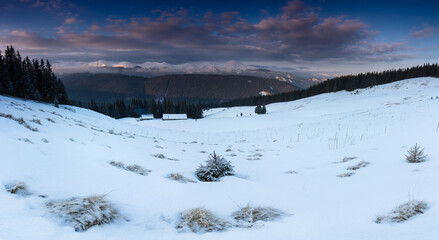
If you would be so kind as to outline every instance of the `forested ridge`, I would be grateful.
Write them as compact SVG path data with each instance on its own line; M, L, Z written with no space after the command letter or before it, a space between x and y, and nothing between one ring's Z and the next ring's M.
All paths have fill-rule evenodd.
M356 89L366 88L411 78L422 77L439 77L439 67L437 63L432 64L426 64L409 68L388 70L381 72L373 72L363 73L356 75L349 75L337 77L312 86L306 89L292 91L290 92L266 96L261 96L237 99L220 104L221 107L246 106L254 106L260 104L267 104L271 103L292 101L325 93L341 91L341 90L352 91Z

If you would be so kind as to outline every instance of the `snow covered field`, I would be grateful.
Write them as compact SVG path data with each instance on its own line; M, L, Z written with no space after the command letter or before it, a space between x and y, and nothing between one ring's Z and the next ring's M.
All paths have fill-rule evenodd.
M267 105L267 115L255 116L253 107L238 107L227 109L213 109L205 112L206 118L198 120L170 121L155 120L138 122L134 119L116 120L88 110L67 106L56 108L50 105L0 96L0 147L0 240L41 240L160 239L308 239L312 240L333 239L399 239L439 239L439 85L439 78L417 78L361 90L356 94L349 92L330 93L292 102ZM194 233L175 229L181 212L192 208L205 207L224 220L233 223L231 214L249 203L254 206L273 207L286 213L282 218L269 222L260 222L252 228L232 227L223 232ZM74 228L49 212L45 205L49 201L89 196L94 194L105 194L124 218L111 223L93 227L83 232L75 232ZM196 168L205 162L212 151L223 156L235 166L235 176L224 177L220 182L200 182L195 175ZM424 201L428 206L426 212L401 223L376 223L376 217L390 213L396 207L411 200ZM427 161L420 163L405 162L406 151L417 142L428 155ZM109 164L111 161L137 165L152 171L143 176ZM22 196L9 193L5 188L21 181L27 186L30 195ZM166 175L178 172L193 182L184 183L170 180ZM350 170L363 161L368 163L355 170ZM21 116L29 128L17 121ZM6 117L9 113L16 120ZM345 157L354 159L343 162Z

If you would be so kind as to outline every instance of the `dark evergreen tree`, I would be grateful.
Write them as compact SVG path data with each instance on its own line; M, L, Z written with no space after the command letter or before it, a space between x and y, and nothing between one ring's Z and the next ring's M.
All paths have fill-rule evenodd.
M260 104L258 104L255 108L255 113L258 114L262 114L262 108Z
M56 77L51 68L50 62L47 59L45 65L44 60L30 60L27 56L23 60L19 52L15 50L12 46L7 46L4 56L2 56L0 51L0 93L27 99L49 102L53 103L55 99L61 103L68 103L68 97L62 81Z
M12 89L13 91L12 84L8 71L8 68L6 64L6 60L2 55L0 51L0 93L5 94L12 94Z

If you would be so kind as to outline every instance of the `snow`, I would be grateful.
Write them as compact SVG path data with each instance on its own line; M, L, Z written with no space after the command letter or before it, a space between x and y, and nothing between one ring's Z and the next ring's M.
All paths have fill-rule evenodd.
M91 68L101 68L105 67L122 68L135 68L137 67L142 68L147 71L169 73L223 73L221 72L230 73L241 73L245 71L254 70L258 68L249 66L237 61L217 62L199 62L179 64L172 64L164 62L149 62L149 61L139 64L125 61L119 62L114 61L98 60L99 61L85 62L75 62L71 64L68 62L57 62L54 66L61 69L74 67Z
M187 120L187 114L163 114L162 119L165 120Z
M0 117L0 137L1 151L0 184L10 187L19 182L25 183L29 196L10 194L4 186L0 192L0 240L37 240L74 239L89 240L112 239L358 239L439 239L439 193L436 188L439 181L439 98L439 80L435 78L416 78L360 90L355 94L343 91L325 94L292 102L269 104L265 115L254 115L254 106L214 109L205 112L206 118L186 121L138 121L130 118L116 120L89 110L67 106L56 108L50 105L0 95L0 113L23 119L36 131L32 131L11 119ZM232 227L223 232L195 233L190 231L180 232L176 227L181 213L194 208L206 208L225 221L233 221L231 214L248 204L278 209L287 214L274 221L261 223L252 229ZM113 203L124 219L100 226L95 226L84 232L77 233L72 226L61 221L45 207L46 202L104 194ZM229 160L234 167L235 175L223 177L219 182L182 183L166 178L170 173L179 173L190 180L196 180L195 171L213 151ZM425 213L417 215L402 223L375 223L376 217L390 213L397 207L412 200L424 202L429 206ZM421 163L408 163L405 159L406 151L417 143L426 150L427 160ZM146 175L141 175L110 165L111 161L140 166L151 171ZM346 170L362 162L370 163L354 170ZM348 177L336 177L347 172L356 173ZM39 118L41 125L32 121Z

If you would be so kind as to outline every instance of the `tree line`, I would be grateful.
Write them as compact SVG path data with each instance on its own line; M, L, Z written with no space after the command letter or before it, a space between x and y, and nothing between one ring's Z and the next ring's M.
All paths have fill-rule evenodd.
M433 64L426 64L409 68L389 70L381 72L375 72L361 73L357 75L349 75L337 77L312 86L306 89L297 90L290 92L267 96L261 96L237 99L220 104L221 107L248 106L254 106L256 105L291 101L313 96L324 93L335 92L343 90L352 91L356 89L372 87L376 85L380 85L402 80L411 78L422 77L439 77L439 67L437 63Z
M199 103L189 103L184 100L175 102L171 99L155 100L139 99L133 98L129 101L125 101L123 98L110 101L106 101L98 103L93 99L86 103L79 101L71 101L71 104L79 107L86 108L96 111L114 118L135 117L140 117L141 114L153 114L155 118L162 118L163 114L179 114L186 113L188 118L198 119L203 117L203 106Z
M7 46L4 55L0 54L0 94L4 94L21 98L35 100L45 102L59 104L57 103L65 104L69 102L65 88L62 82L52 71L50 62L47 60L29 59L29 57L22 58L19 52L14 50L13 46Z

